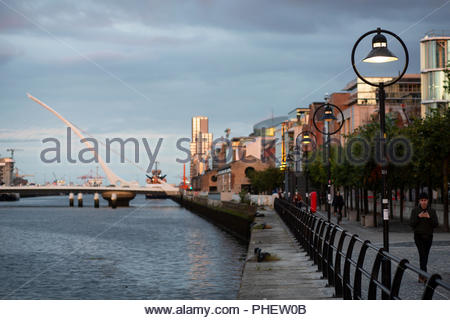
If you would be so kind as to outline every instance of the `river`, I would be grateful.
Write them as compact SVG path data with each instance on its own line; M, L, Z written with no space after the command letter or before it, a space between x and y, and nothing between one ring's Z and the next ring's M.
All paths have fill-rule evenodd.
M220 299L235 299L239 289L242 269L246 255L247 245L209 222L181 207L171 200L146 200L144 196L138 195L130 207L113 209L107 207L106 201L101 201L99 209L93 208L93 196L84 195L84 208L68 208L68 196L24 198L17 202L0 202L0 296L4 299Z

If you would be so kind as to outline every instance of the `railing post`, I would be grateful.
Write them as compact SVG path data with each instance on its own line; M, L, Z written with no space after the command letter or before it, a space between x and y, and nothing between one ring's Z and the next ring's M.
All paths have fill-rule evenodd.
M443 278L438 274L433 274L428 280L426 283L424 292L422 298L422 300L431 300L435 291L435 289L437 285L437 280L441 280Z
M362 245L359 254L355 270L354 281L353 299L356 300L362 300L361 293L362 272L361 270L363 267L365 256L368 246L370 242L369 240L365 240Z
M334 286L335 284L335 279L334 272L335 266L333 266L333 250L334 242L337 230L337 225L333 225L333 226L330 237L329 242L327 257L328 265L328 270L327 275L328 273L328 282L330 286Z
M322 271L323 248L322 240L323 234L323 232L325 228L325 221L321 219L320 228L318 233L316 233L315 244L315 249L316 263L318 266L318 271Z
M312 215L311 216L310 222L308 228L309 235L308 233L308 237L309 251L310 257L314 262L314 237L315 235L314 230L318 223L318 219L316 216Z
M341 260L342 250L345 238L346 238L346 232L347 231L343 230L339 239L338 246L336 252L335 267L334 271L335 285L335 296L338 297L342 297L343 277L341 273Z
M330 223L327 223L326 231L325 236L323 243L322 250L322 270L324 278L328 279L328 285L330 284L329 281L329 273L328 275L330 261L328 259L328 254L330 243L330 235L332 227Z
M376 291L377 287L374 281L378 281L378 277L382 261L384 258L384 254L383 256L384 249L380 248L377 253L377 255L372 268L371 279L370 277L368 292L368 299L371 300L375 300L376 298Z
M406 264L410 262L406 259L402 259L399 263L396 270L392 284L391 292L390 296L390 300L398 298L398 296L402 279L404 272L406 268Z
M357 235L352 235L347 250L344 265L343 286L343 293L344 299L348 299L350 300L352 299L352 295L351 291L349 287L350 281L350 259L352 258L352 254L355 242L356 242Z

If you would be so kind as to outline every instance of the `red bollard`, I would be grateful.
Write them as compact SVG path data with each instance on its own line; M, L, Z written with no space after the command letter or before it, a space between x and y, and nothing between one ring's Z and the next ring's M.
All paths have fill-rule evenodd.
M316 193L315 191L310 193L310 210L313 214L314 213L317 211L317 191Z

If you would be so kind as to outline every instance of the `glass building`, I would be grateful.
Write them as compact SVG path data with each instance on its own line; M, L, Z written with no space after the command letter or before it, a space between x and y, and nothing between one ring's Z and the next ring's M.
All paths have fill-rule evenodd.
M190 146L191 159L190 172L190 178L203 174L209 167L208 160L210 156L210 151L212 143L212 133L209 133L208 124L208 118L203 116L197 116L192 118L192 134Z
M450 104L450 94L444 90L445 80L445 74L444 70L449 67L450 49L450 34L430 32L420 41L420 54L421 76L421 95L422 99L421 108L421 114L423 118L430 110L447 106Z

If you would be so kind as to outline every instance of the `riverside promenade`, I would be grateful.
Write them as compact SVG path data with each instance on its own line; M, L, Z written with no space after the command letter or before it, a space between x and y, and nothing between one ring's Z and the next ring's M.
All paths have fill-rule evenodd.
M408 224L409 220L410 212L405 212L405 219L402 224L398 219L390 220L389 227L389 233L390 253L398 257L405 258L409 260L412 264L419 266L419 257L417 248L414 242L414 235L412 229ZM437 273L442 276L443 281L450 283L450 233L442 231L442 225L435 230L433 237L433 243L431 248L427 266L429 274ZM353 234L357 234L362 238L370 241L378 247L382 247L383 243L383 230L382 226L374 227L363 227L356 219L356 212L349 212L349 218L343 218L341 227ZM406 272L403 279L400 292L403 299L420 299L423 288L423 285L417 282L417 276L410 272ZM439 299L450 300L449 293L441 288L437 288L432 299ZM331 222L336 223L336 217L332 214ZM325 220L326 216L323 211L319 213Z
M275 211L268 208L262 212L265 217L255 217L256 225L252 228L247 257L243 273L238 299L257 299L280 300L287 299L291 300L318 299L333 299L334 288L326 287L326 280L321 279L322 274L317 272L317 268L298 244L284 223ZM269 261L258 262L254 252L255 248L259 248L264 252L270 253ZM264 222L270 229L259 229Z

